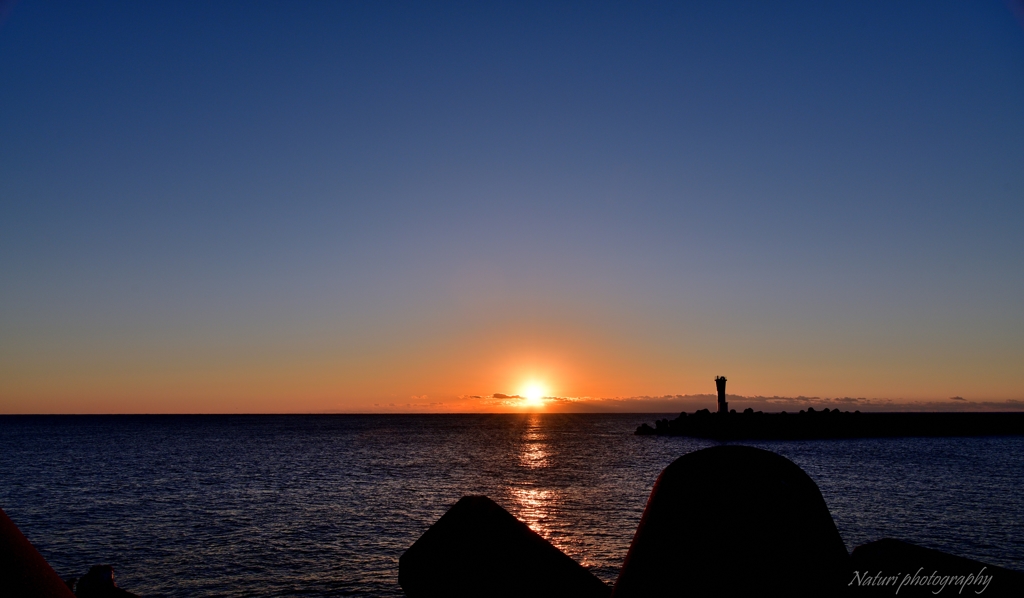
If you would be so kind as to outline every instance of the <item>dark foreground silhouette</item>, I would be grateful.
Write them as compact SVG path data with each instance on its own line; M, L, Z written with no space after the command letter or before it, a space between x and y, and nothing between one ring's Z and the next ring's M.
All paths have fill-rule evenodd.
M889 539L860 546L850 556L815 483L798 466L777 454L745 446L718 446L683 455L662 472L655 485L611 595L615 598L671 596L690 597L774 596L826 598L832 596L930 596L939 595L1024 596L1024 574ZM607 587L502 509L485 497L463 497L400 558L399 581L408 596L607 596Z
M116 586L114 569L109 565L97 565L90 568L89 572L81 578L69 581L68 585L73 586L77 598L128 598L137 597L137 595Z
M32 598L74 598L74 594L4 512L0 509L0 595L5 596Z
M491 500L484 496L466 496L461 499L417 540L401 557L399 563L399 582L407 595L414 598L427 597L465 597L492 596L497 597L548 596L607 598L611 591L603 582Z
M825 409L820 411L810 409L796 413L762 413L747 409L742 414L734 411L712 413L707 408L691 414L683 412L677 418L657 420L654 427L644 423L637 428L636 435L683 436L724 440L767 440L914 437L991 436L1024 435L1024 413L931 413L927 412L865 413Z
M615 586L614 598L681 595L698 596L756 596L825 597L843 594L849 565L846 548L815 482L791 461L771 452L744 446L721 446L694 452L679 458L661 473L654 487Z
M855 548L851 556L852 571L850 582L854 596L903 596L914 597L954 595L995 596L1024 596L1024 574L893 539L884 539Z
M86 575L77 580L63 581L2 510L0 508L0 596L16 598L100 598L129 598L137 596L116 586L113 568L108 565L93 566Z
M613 590L491 500L480 496L463 497L402 555L399 562L399 582L409 597L452 596L552 596L614 598L645 596L786 596L790 597L979 595L989 597L1024 596L1024 574L887 538L858 547L849 556L815 482L795 464L771 452L744 446L718 446L683 455L662 472L655 484ZM75 595L0 509L0 597L71 598ZM77 583L78 598L134 596L115 586L112 567L96 566Z

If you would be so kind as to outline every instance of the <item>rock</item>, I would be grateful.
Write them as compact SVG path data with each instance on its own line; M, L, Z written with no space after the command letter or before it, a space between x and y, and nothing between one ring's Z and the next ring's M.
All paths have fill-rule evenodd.
M65 583L26 538L6 514L0 508L0 596L7 596L23 598L75 598Z
M531 596L607 598L611 589L588 571L487 497L483 496L466 496L457 502L402 555L399 562L399 582L409 598L444 596L449 597L514 597Z
M1024 596L1024 573L1018 572L896 540L887 538L856 547L851 556L853 572L848 583L852 596L893 596L898 590L898 596L982 595L987 597Z
M660 596L776 596L820 598L844 594L851 567L846 549L817 486L809 476L789 460L768 451L742 446L718 446L690 453L676 460L661 473L654 487L613 592L613 598Z
M90 568L89 572L78 580L75 593L78 598L137 598L137 595L117 587L113 568L109 565L97 565Z
M646 423L642 423L635 431L635 435L653 435L657 434L656 430Z

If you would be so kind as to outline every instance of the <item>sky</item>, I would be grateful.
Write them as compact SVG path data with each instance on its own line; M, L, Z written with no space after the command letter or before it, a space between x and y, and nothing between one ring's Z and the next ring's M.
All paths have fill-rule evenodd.
M727 375L734 404L773 407L810 401L880 408L1024 409L1024 7L1001 1L698 3L57 2L22 0L0 6L0 413L437 412L543 410L667 411L713 405L714 376Z

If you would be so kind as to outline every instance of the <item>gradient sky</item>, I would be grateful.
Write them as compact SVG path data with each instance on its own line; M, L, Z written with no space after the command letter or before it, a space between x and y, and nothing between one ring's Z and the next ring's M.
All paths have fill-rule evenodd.
M863 397L894 401L1017 402L1024 398L1024 15L1005 2L580 3L56 2L21 0L0 17L0 412L161 412L458 411L516 408L481 396L522 393L532 381L550 396L599 399L709 393L716 374L728 375L730 393L751 396Z

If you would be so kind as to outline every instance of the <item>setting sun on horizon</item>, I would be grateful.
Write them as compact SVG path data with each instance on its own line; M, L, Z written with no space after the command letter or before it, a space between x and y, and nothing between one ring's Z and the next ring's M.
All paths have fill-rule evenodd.
M901 569L991 580L994 596L1024 567L1024 70L1024 0L521 2L182 1L0 1L0 545L16 549L0 585L6 593L195 597L252 595L455 596L843 595Z
M546 387L539 383L531 382L519 393L523 398L523 402L524 406L532 408L540 408L544 406L543 398L547 396L548 392Z
M0 10L0 281L0 413L365 413L673 410L700 403L720 371L730 375L730 392L759 407L819 399L880 408L1024 410L1024 168L1024 31L1004 3L762 3L738 10L714 3L519 5L288 3L262 5L185 3L59 4L24 2Z

